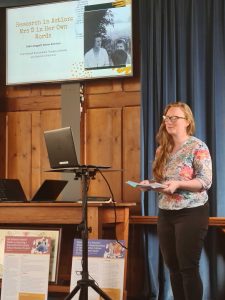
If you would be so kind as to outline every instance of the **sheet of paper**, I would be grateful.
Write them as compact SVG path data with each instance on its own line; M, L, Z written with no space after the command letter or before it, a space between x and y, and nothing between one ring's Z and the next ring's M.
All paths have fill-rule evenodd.
M151 182L148 184L141 184L137 182L131 181L127 181L126 183L131 186L135 188L140 187L138 188L144 187L142 188L153 189L162 188L166 188L166 185L156 182Z

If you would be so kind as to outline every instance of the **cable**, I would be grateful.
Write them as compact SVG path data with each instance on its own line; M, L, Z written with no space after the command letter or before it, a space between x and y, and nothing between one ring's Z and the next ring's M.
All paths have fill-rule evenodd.
M106 178L103 174L99 168L97 168L98 171L101 175L105 181L109 189L111 196L114 209L115 220L114 223L115 229L116 227L117 219L116 208L116 204L112 190L109 184L109 183ZM121 243L118 239L116 233L116 229L115 231L115 239L118 244L123 248L127 250L128 250L128 247L127 247Z

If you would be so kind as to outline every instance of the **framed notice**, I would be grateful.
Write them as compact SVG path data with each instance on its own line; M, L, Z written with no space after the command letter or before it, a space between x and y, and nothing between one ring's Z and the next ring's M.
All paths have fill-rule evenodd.
M48 294L48 283L50 260L51 238L46 236L41 236L37 237L33 236L5 236L4 255L4 261L2 282L1 291L1 300L10 300L14 299L21 300L47 300Z
M21 229L11 228L0 228L0 278L2 278L3 272L3 263L4 253L5 237L8 236L14 236L14 237L18 236L31 237L29 236L42 238L45 237L49 237L51 240L50 260L49 275L49 281L57 283L58 270L59 258L60 251L61 235L61 228L43 228L33 229L25 228Z

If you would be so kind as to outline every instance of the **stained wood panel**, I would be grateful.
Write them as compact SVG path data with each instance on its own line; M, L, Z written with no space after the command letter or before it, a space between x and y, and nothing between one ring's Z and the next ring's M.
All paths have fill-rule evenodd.
M137 203L137 205L132 209L132 213L136 212L136 214L140 213L140 191L129 186L124 183L128 180L136 181L140 181L140 107L136 106L134 107L127 107L123 108L123 168L124 169L123 176L123 196L124 202L128 202Z
M112 189L116 201L121 201L122 194L121 193L121 185L122 173L120 170L122 169L121 158L121 149L122 145L121 136L121 120L122 112L121 108L103 108L101 109L88 109L86 118L85 161L86 163L111 166L111 168L118 171L104 172L103 174L107 179ZM89 195L106 196L110 196L109 190L103 178L100 174L97 173L96 180L91 181L89 189Z
M8 113L8 124L7 128L8 140L7 146L8 152L6 156L7 158L7 178L18 178L21 182L27 197L30 198L38 188L44 179L49 178L59 178L61 174L51 173L46 173L45 170L49 169L49 165L47 153L45 146L43 132L46 130L57 128L61 126L61 114L59 110L49 110L51 111L35 112L12 112Z
M30 185L30 181L32 173L31 172L31 140L32 116L30 112L15 112L13 113L8 113L8 169L8 178L19 178L27 196L29 196L31 192Z
M104 94L108 94L107 101L110 97L110 93L114 92L118 91L116 92L125 91L123 92L131 91L135 92L136 91L140 91L140 82L139 78L131 77L131 78L107 80L100 80L92 81L88 82L85 86L85 93L88 95L92 95L96 94L97 95Z
M109 94L89 95L86 98L87 104L89 108L104 107L115 107L131 106L131 105L135 106L139 104L140 100L140 92L136 91L137 92L122 92L117 91Z
M0 167L1 165L0 172L0 177L3 178L5 177L6 171L6 114L4 113L0 113Z
M37 111L54 109L53 110L60 108L60 97L58 96L51 96L47 97L37 96L26 96L22 98L7 98L7 101L3 107L0 106L1 109L5 111L18 111L28 111L28 112L36 110Z
M1 7L0 10L0 29L1 27L0 34L0 39L1 43L0 50L0 102L2 102L1 99L2 101L1 97L3 97L5 92L5 86L6 68L6 52L5 48L6 38L6 16L5 9Z
M105 107L111 108L115 107L116 108L128 106L134 106L140 104L140 83L139 78L129 78L125 79L117 79L98 82L100 81L89 82L85 86L85 100L87 108L101 108Z
M41 183L41 172L40 174L41 166L41 146L40 148L41 142L41 136L40 123L41 125L40 118L40 112L32 112L31 135L31 191L32 195L34 193L32 192L37 190Z

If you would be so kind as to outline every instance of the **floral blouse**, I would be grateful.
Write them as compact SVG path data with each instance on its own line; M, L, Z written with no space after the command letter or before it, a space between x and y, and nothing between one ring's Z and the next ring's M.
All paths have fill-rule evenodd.
M169 180L188 180L197 179L201 182L203 187L201 191L197 192L193 192L185 190L177 190L174 194L170 195L162 193L159 193L159 208L169 210L178 210L184 208L188 208L195 207L203 205L207 202L208 198L207 191L210 187L212 182L212 166L211 157L208 148L204 142L195 137L191 136L182 145L177 152L171 155L165 167L164 173L165 177L162 183Z

